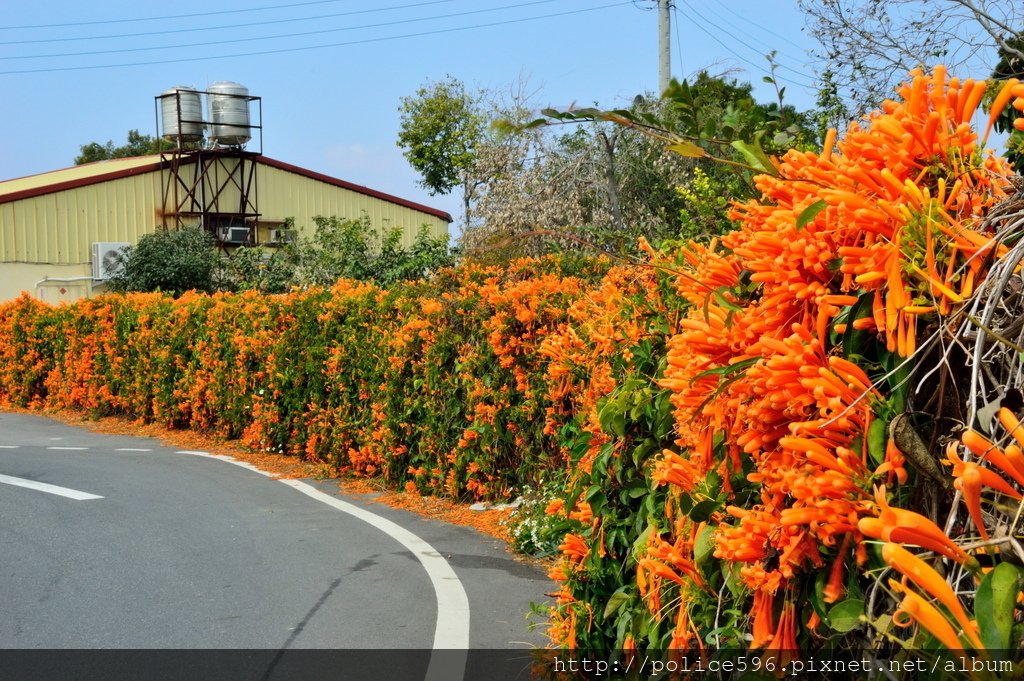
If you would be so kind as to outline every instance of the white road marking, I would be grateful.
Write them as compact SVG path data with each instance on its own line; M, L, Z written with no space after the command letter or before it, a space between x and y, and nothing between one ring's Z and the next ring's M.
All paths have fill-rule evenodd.
M204 451L180 450L175 453L185 454L218 460L233 464L264 476L267 477L272 477L271 473L262 470L246 462L238 460L230 456L212 454Z
M433 648L447 651L444 656L432 656L424 681L445 681L452 678L461 678L464 674L470 639L470 608L468 598L462 583L448 561L427 542L415 534L388 519L327 494L303 482L289 479L278 480L312 498L369 524L393 538L414 555L426 572L434 588L437 604L437 615ZM214 455L207 452L182 450L176 453L195 455L231 463L268 477L273 475L229 456Z
M469 606L467 597L460 581L452 568L439 552L423 539L392 521L369 511L327 494L304 482L282 478L281 482L315 499L366 522L392 537L413 553L423 566L433 584L438 599L438 624L435 631L434 648L469 648Z
M151 452L154 450L147 448L118 448L114 451L125 452Z
M83 451L88 450L88 447L59 446L50 446L46 448L49 450L70 451Z
M102 499L102 496L76 490L46 483L10 476L0 475L0 483L16 486L57 495L76 500L83 500Z
M0 449L16 449L20 447L16 445L0 445Z

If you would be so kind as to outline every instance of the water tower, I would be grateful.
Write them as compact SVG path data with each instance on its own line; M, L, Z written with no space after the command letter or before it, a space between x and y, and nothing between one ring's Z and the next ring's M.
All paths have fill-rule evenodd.
M160 105L160 118L163 123L163 133L162 138L179 146L202 141L204 134L204 128L201 95L199 91L183 86L176 86L163 92L158 98Z
M260 214L257 205L256 161L262 152L262 99L251 95L245 86L229 81L216 81L205 91L183 86L172 87L156 97L158 137L163 145L161 155L168 171L163 193L162 223L165 229L197 224L212 234L222 248L253 243L254 229Z

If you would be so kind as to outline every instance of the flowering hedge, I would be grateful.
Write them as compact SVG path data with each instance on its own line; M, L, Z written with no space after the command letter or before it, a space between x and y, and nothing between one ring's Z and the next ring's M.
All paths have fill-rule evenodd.
M556 600L550 611L550 635L558 647L605 649L756 648L785 661L798 649L869 644L895 654L899 648L1012 648L1020 642L1022 571L991 546L1024 553L1012 537L1024 485L1024 396L996 403L992 418L980 417L963 366L983 374L964 343L990 334L1016 353L1020 348L974 317L982 300L1004 305L989 284L1019 275L1021 222L1000 209L1013 192L1011 168L984 148L971 124L987 84L949 78L940 66L932 74L917 73L883 109L827 137L820 153L790 151L756 182L762 198L733 207L736 229L714 242L667 249L632 267L561 258L522 260L504 268L463 265L426 281L384 289L357 282L284 295L109 296L54 309L25 297L0 306L0 399L5 404L86 409L222 433L260 449L292 454L424 492L473 499L510 498L545 475L557 482L546 516L560 534ZM989 125L1008 103L1024 111L1024 87L1011 80L996 95Z
M174 299L157 294L105 296L62 307L50 307L25 296L0 306L0 403L16 406L81 409L96 415L115 414L238 438L256 449L292 454L350 473L383 476L391 483L458 498L507 498L539 469L561 461L561 446L544 428L548 416L539 349L546 335L563 321L570 303L586 293L608 266L600 261L551 258L521 261L504 268L467 266L445 272L430 281L381 289L371 284L342 281L330 290L317 289L283 295L187 295Z

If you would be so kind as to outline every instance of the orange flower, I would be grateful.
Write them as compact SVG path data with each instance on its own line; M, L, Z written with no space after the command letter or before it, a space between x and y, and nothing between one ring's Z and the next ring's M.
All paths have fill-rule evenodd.
M780 669L787 666L799 657L799 648L796 638L797 619L795 605L788 597L783 604L777 628L770 642L765 648L763 656L768 657L774 657L774 662Z
M917 545L944 555L974 570L979 566L977 560L965 552L957 545L929 519L915 512L890 506L885 499L885 486L876 489L875 499L880 512L878 518L866 517L859 521L858 528L865 536L883 541Z
M875 475L888 474L887 482L890 483L895 479L898 484L905 484L908 478L908 474L905 467L905 458L903 454L896 445L894 438L889 437L887 441L884 461L874 471Z
M918 557L896 544L886 542L882 549L882 557L888 564L911 580L921 589L935 598L951 612L961 627L964 634L975 648L983 648L975 622L970 621L953 589L934 569Z
M669 644L669 649L680 650L690 650L694 648L694 642L697 642L697 648L703 649L703 644L697 631L690 620L688 611L685 603L681 603L678 608L675 626Z
M827 581L823 591L824 599L826 603L835 603L845 594L844 573L845 559L852 541L853 534L846 534L840 549L834 561Z
M578 535L570 533L566 534L562 543L559 548L569 561L575 563L581 563L590 554L590 549L585 539Z
M561 498L557 498L549 502L545 509L545 515L553 515L562 514L564 507L564 502Z
M764 591L755 591L751 610L752 632L753 637L750 643L751 648L757 649L765 646L770 643L774 634L774 595Z
M957 444L954 440L946 446L947 461L953 465L954 487L961 491L964 500L972 519L983 539L988 539L989 535L985 526L981 506L981 492L983 487L988 487L1019 501L1023 498L1007 481L993 471L975 462L965 462L957 455ZM960 439L975 453L988 459L1016 477L1016 470L1005 454L974 431L967 430Z
M916 622L931 634L949 650L960 650L964 648L951 624L937 609L920 596L894 580L889 580L890 587L894 590L905 593L898 610L894 614L892 620L896 626L906 627Z

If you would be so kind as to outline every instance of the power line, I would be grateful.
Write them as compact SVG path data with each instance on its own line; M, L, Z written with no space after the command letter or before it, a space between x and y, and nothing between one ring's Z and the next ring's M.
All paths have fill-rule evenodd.
M789 38L774 31L756 22L749 19L732 9L720 0L716 0L716 4L730 13L730 14L751 26L782 40L782 41L799 50L805 50L801 46L795 43ZM795 61L800 61L800 59L791 55L778 50L779 53ZM774 46L769 45L763 41L758 41L770 48L774 50ZM721 18L718 14L714 16Z
M621 1L587 8L480 24L389 36L320 45L306 46L223 55L212 55L116 64L88 65L4 71L0 71L0 75L8 75L89 70L180 63L297 52L398 40L494 27L590 12L632 4L630 0Z
M354 26L270 35L168 45L58 53L35 55L0 56L2 61L101 55L190 48L217 45L271 40L315 35L373 28L377 28L443 19L447 19L519 8L555 2L560 0L530 0L532 1L515 4L427 17L414 18Z
M14 45L88 41L173 34L217 30L234 29L272 24L290 23L390 11L452 2L455 0L431 0L425 2L336 13L316 15L301 17L203 27L193 27L182 29L174 29L129 33L73 37L7 41L0 41L0 45Z
M673 4L672 8L674 12L673 21L675 35L676 39L677 47L676 51L679 63L679 70L680 78L682 78L684 73L684 63L682 55L682 42L680 37L680 33L678 17L678 8Z
M777 74L773 74L770 70L743 57L727 45L699 22L695 20L693 24L736 58L765 74L772 75L778 80L805 88L814 89L813 82L802 83ZM707 19L693 8L690 4L686 3L691 12L705 22L712 25L720 31L729 33L723 29ZM810 76L781 64L777 66L810 80ZM733 39L754 52L761 52L754 48L733 36Z
M225 10L209 12L151 17L114 19L89 21L79 21L64 23L12 26L0 26L0 30L17 30L66 27L123 23L133 23L221 15L245 13L313 5L332 4L346 0L312 0L304 2L231 10Z
M735 41L755 53L761 53L761 51L735 36L733 33L708 19L691 5L690 7L691 11L707 23L724 33L729 35ZM801 77L810 79L813 84L813 78L802 72L780 63L776 62L777 66L782 69L789 71ZM812 85L807 85L779 77L780 80L786 80L791 83L805 87L812 87ZM734 56L741 57L730 50Z

